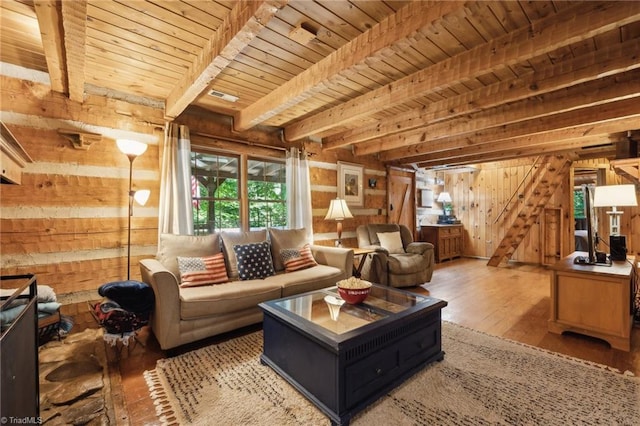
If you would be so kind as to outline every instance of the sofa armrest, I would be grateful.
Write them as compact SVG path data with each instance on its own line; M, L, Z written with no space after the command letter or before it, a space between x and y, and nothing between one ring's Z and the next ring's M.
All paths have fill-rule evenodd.
M165 267L156 259L144 259L139 261L142 281L150 285L154 291L155 299L155 307L152 317L151 323L155 336L163 349L174 346L173 342L179 334L180 314L180 308L181 306L178 281L174 274Z
M413 242L409 244L408 244L406 248L406 252L409 253L413 253L423 255L426 251L435 249L434 248L434 244L427 242Z
M353 269L353 251L350 249L335 247L312 245L311 250L312 253L316 262L329 266L332 266L337 268L344 272L344 278L352 277Z

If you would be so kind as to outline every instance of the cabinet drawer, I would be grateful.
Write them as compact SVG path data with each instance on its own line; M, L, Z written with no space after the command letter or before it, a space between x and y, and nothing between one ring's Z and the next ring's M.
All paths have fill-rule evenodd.
M380 389L383 384L393 379L396 375L392 374L399 366L399 352L397 348L389 347L370 357L364 359L360 362L347 367L345 370L346 398L346 405L349 407L365 398L376 389Z
M441 350L441 328L439 322L433 322L433 323L416 333L409 336L403 340L399 348L400 352L400 361L402 365L418 363L425 359L429 358Z

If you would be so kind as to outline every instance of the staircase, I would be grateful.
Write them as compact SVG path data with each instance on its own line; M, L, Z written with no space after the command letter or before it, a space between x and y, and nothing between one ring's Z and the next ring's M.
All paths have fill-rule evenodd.
M572 159L569 155L547 155L541 159L539 168L533 173L531 181L533 183L524 189L524 207L517 203L511 209L522 209L492 256L489 260L488 266L498 266L504 258L509 259L515 251L539 216L552 195L569 172Z

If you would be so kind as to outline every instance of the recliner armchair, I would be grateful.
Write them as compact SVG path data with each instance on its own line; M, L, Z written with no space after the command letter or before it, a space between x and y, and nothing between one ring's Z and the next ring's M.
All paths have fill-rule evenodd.
M433 244L426 242L414 242L410 229L404 225L392 224L370 224L357 226L357 233L358 247L363 248L375 249L374 253L368 254L362 269L362 278L371 282L394 287L404 287L417 286L430 281L433 273L435 261ZM402 242L402 253L391 253L381 246L378 233L389 233L399 231Z

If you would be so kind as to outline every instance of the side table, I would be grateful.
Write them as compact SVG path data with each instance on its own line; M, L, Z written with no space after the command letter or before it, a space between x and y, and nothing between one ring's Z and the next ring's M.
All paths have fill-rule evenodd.
M376 252L374 249L360 248L353 248L354 258L358 257L359 259L357 265L354 261L353 270L353 276L357 278L361 278L361 272L364 265L366 259L366 255Z

